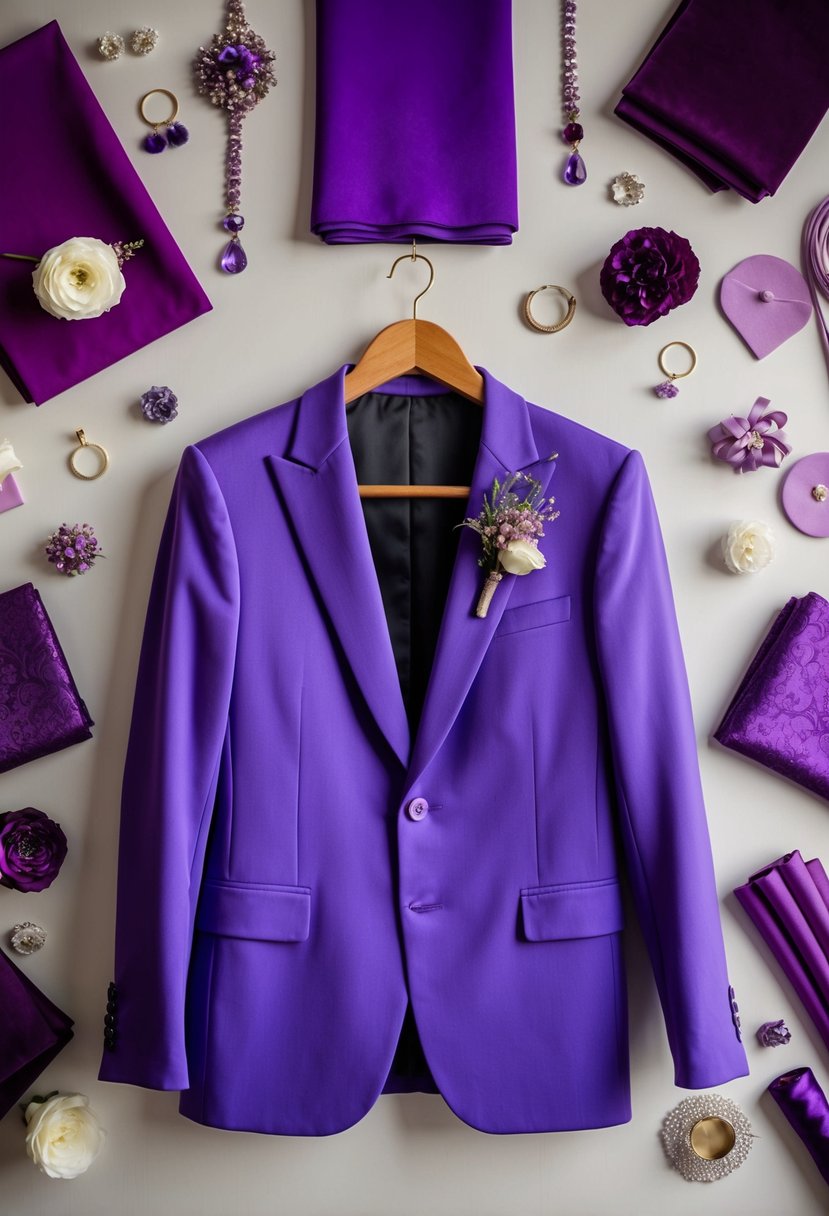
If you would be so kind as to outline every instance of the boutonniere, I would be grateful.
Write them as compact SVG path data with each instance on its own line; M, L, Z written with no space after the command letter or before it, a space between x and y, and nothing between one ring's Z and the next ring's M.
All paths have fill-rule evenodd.
M32 277L34 292L42 308L56 318L71 320L96 318L118 304L126 287L122 267L144 244L144 240L108 244L95 237L72 237L38 257L4 252L0 257L36 263Z
M546 566L546 559L539 549L539 542L544 536L544 523L554 521L560 513L553 509L554 498L545 499L541 495L541 483L524 473L516 472L510 474L502 485L496 477L489 495L484 494L484 504L479 516L466 518L462 523L480 533L483 552L477 563L488 573L476 609L476 617L485 617L495 591L504 574L525 575Z

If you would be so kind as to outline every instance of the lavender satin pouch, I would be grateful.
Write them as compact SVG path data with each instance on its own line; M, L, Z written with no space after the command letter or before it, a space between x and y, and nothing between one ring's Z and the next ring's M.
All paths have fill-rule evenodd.
M775 1078L768 1086L769 1092L813 1158L825 1181L829 1184L829 1103L823 1090L809 1067L801 1067Z
M32 584L25 584L0 595L0 773L91 737L92 718L79 694L59 641L39 594Z
M73 1020L50 1001L36 986L4 953L0 951L0 1081L0 1119L4 1116L29 1089L43 1071L73 1036Z
M780 612L747 671L714 737L722 744L758 762L829 800L829 603L813 591L800 599L793 597Z

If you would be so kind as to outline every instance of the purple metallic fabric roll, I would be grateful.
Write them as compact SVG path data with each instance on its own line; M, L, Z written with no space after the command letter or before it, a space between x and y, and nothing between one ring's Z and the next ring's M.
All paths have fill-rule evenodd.
M769 1092L813 1158L825 1181L829 1184L829 1101L809 1066L795 1069L776 1078L767 1086Z
M801 598L791 598L779 614L746 673L714 737L725 746L743 754L798 783L824 798L829 800L829 603L814 591Z
M510 244L518 225L516 153L512 55L511 0L396 0L317 0L317 80L316 141L311 230L328 243L408 242L412 239L494 245Z
M38 593L32 584L26 584L0 595L0 773L89 738L93 722L79 694L56 634Z
M763 939L800 998L825 1043L829 1048L829 880L819 858L805 862L796 849L751 876L747 883L735 889L734 894L753 921Z
M687 165L713 191L732 188L753 203L774 194L807 144L829 106L829 73L826 69L826 45L829 40L829 6L825 0L799 0L795 6L771 0L683 0L623 93L615 113Z
M0 1119L4 1116L29 1089L43 1071L73 1036L73 1021L47 998L11 960L6 954L0 951L0 1093Z
M33 292L33 263L0 258L0 362L25 400L42 403L211 309L210 303L159 214L64 39L56 20L0 50L0 112L4 116L0 144L4 166L0 252L38 256L73 236L97 237L107 243L144 239L145 245L125 267L126 289L119 304L100 317L77 321L61 320L42 310Z

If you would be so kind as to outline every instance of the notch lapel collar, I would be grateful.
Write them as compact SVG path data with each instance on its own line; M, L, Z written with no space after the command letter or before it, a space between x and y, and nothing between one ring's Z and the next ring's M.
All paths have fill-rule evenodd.
M358 491L356 472L347 433L343 386L344 367L322 383L307 391L299 404L294 434L288 454L267 456L266 460L284 503L301 554L320 593L333 628L364 699L377 724L404 768L408 765L410 743L408 723L379 586Z

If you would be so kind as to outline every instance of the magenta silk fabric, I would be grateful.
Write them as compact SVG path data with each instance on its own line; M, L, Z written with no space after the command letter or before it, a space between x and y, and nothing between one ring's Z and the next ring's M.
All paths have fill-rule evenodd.
M146 245L123 267L127 285L120 303L99 318L71 321L55 318L41 308L32 288L33 263L0 258L0 362L25 400L40 404L210 310L211 305L158 212L55 22L51 22L0 51L0 112L3 116L0 149L5 167L0 222L0 252L38 256L73 236L90 236L108 242L144 239Z
M328 243L437 241L497 245L510 244L518 225L516 150L510 0L317 0L317 81L316 136L311 230Z
M722 744L793 780L822 797L829 799L829 603L814 591L801 598L792 597L779 614L748 669L714 737Z
M826 68L826 46L829 39L829 4L824 0L799 0L794 4L771 0L682 0L640 67L624 90L615 112L620 118L668 150L714 191L731 188L753 203L774 194L807 144L829 106L829 73Z
M0 950L0 1118L7 1114L18 1100L29 1090L42 1072L73 1036L73 1021L48 999L5 953Z
M781 1075L773 1080L768 1087L769 1092L813 1158L825 1181L829 1184L829 1103L811 1068L801 1067Z
M91 737L92 720L79 694L61 646L39 594L32 584L25 584L0 595L0 773Z

